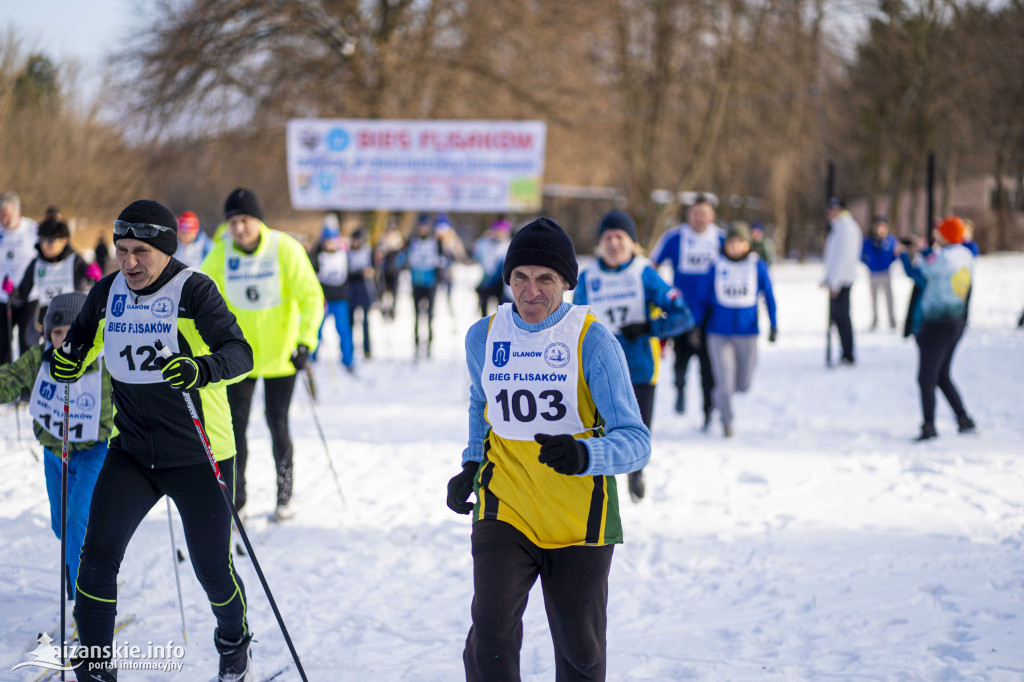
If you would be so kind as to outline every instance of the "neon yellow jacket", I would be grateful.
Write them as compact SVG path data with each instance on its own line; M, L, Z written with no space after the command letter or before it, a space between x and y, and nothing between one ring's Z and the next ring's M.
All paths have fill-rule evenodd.
M219 287L253 351L254 367L249 377L278 377L292 375L296 371L289 358L298 345L305 344L311 352L317 348L317 334L324 315L324 301L321 288L311 263L302 245L289 235L269 228L261 223L260 244L251 255L237 248L230 237L218 240L201 265L201 269L212 277ZM279 288L280 302L270 308L254 309L238 298L226 284L226 271L229 259L265 256L268 248L277 248L277 280L270 285Z

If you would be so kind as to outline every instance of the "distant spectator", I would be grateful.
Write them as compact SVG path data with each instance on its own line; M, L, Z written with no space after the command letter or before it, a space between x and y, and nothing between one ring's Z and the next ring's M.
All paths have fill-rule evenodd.
M833 197L827 203L826 212L831 228L826 239L824 253L825 274L823 284L830 292L830 305L829 310L830 324L835 324L840 337L842 351L841 364L851 365L855 363L853 330L850 315L850 291L856 275L857 266L862 248L863 235L861 229L840 199Z
M886 302L890 327L895 330L896 326L890 271L890 267L897 258L896 251L897 239L889 233L889 224L885 217L879 216L873 220L869 235L864 240L860 259L867 265L870 272L870 287L873 315L871 329L876 329L878 325L878 293L884 294Z
M177 220L178 228L178 248L173 257L190 267L199 268L207 255L213 247L213 242L201 229L200 222L196 214L190 211L186 211L178 216Z
M776 253L773 239L767 236L762 222L756 221L750 224L751 248L751 252L757 254L759 258L769 266L775 261Z
M20 196L14 192L0 193L0 318L4 325L4 336L0 343L0 365L12 361L11 343L14 333L14 327L18 328L18 339L19 353L24 353L38 342L40 334L34 323L36 305L35 300L16 302L9 299L15 288L22 280L30 262L37 256L38 225L35 221L22 215Z

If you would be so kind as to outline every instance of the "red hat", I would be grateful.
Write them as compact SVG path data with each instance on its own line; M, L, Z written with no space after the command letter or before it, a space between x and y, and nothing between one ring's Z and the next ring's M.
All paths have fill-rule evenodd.
M200 228L199 220L196 214L190 211L186 211L178 216L177 221L179 232L197 232Z
M965 231L965 224L961 218L954 216L948 216L938 225L937 229L945 241L957 244L962 243Z

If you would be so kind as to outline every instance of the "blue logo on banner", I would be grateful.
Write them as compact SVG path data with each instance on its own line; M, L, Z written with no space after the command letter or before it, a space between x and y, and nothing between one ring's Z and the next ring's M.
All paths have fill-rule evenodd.
M332 128L326 136L326 141L328 148L332 151L339 152L344 150L349 145L349 136L343 128Z
M172 299L165 296L155 301L151 308L151 313L158 318L166 318L173 314L174 310L174 305Z
M51 400L54 396L56 392L57 385L54 383L43 381L42 380L40 388L40 393L44 399Z
M237 270L240 264L240 259L237 257L232 257L228 259L227 265L229 270Z
M505 341L503 342L493 342L492 355L492 363L497 367L504 367L508 362L510 358L510 342Z
M120 317L125 313L126 299L126 294L119 294L114 296L111 308L111 313L113 317Z
M330 191L334 186L337 178L334 174L324 171L318 173L317 178L320 190L325 193Z
M95 397L88 393L83 393L76 399L75 403L78 408L82 410L91 410L96 403Z

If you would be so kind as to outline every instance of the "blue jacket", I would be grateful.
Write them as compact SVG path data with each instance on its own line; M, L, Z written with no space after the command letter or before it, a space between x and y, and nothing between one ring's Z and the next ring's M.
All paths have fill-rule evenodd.
M655 248L651 256L651 260L656 267L669 260L673 267L673 284L683 294L684 300L691 301L701 287L701 283L706 273L693 274L682 272L679 264L680 253L681 228L689 227L684 225L672 229L665 233ZM719 250L724 246L725 238L724 232L718 226L712 225L706 229L713 230L717 233ZM704 317L694 308L695 325L703 325Z
M771 328L777 328L776 307L772 286L767 265L754 254L749 254L743 262L756 257L757 279L757 291L754 305L740 308L728 307L720 303L716 294L715 279L717 268L729 263L723 256L702 279L699 289L691 304L699 316L707 316L706 334L714 334L744 336L759 334L757 302L763 296L769 316Z
M959 244L953 244L937 249L925 249L912 260L905 251L899 257L906 273L922 291L914 300L914 305L910 313L911 320L910 327L912 333L916 334L922 322L941 321L967 317L967 307L973 281L973 267L974 257L969 248Z
M879 241L870 236L864 239L861 257L861 261L867 265L871 273L886 273L896 259L895 250L897 239L889 233L884 240Z
M619 333L614 336L624 351L629 370L630 379L633 384L654 384L657 379L658 361L660 357L660 344L652 343L653 339L661 339L679 335L694 327L693 316L683 297L677 289L669 286L651 266L647 265L642 272L641 279L644 291L644 300L651 326L650 333L630 341ZM609 268L599 258L596 264L580 273L578 284L574 292L573 304L586 305L588 301L587 275L591 268L597 268L605 272L619 272L629 267L633 261L616 268ZM661 311L655 315L656 309Z
M582 475L611 475L627 473L643 467L650 458L650 433L642 421L636 399L630 383L622 350L612 334L602 323L590 324L582 345L583 376L590 388L598 411L605 421L605 437L580 440L588 449L589 465ZM463 451L462 462L483 460L483 444L489 428L484 416L486 401L482 386L482 369L485 361L486 343L491 316L479 320L470 327L465 340L467 365L471 381L470 394L468 447ZM563 302L557 310L541 323L528 324L514 311L513 318L517 327L528 331L538 331L549 328L563 318L572 305Z

